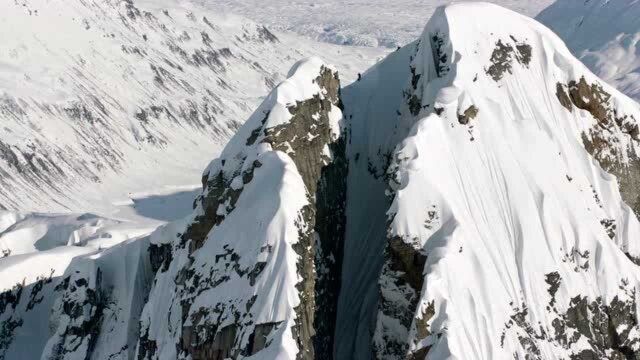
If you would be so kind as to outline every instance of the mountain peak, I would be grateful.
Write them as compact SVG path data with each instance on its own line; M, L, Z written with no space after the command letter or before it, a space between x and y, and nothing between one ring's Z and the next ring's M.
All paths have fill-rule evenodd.
M140 359L204 359L241 358L280 359L381 359L470 358L577 359L638 357L640 350L636 292L640 282L640 236L638 179L640 174L639 105L598 78L576 59L558 37L538 22L488 3L462 3L439 8L416 41L392 53L344 88L335 68L314 57L296 63L281 84L274 88L202 175L202 192L195 201L193 213L183 220L169 223L148 236L122 243L101 253L75 257L63 275L38 278L34 284L19 284L0 295L5 323L0 354L9 354L21 326L52 328L42 357L108 358L125 352ZM53 306L50 323L33 314L47 308L35 301L43 290Z

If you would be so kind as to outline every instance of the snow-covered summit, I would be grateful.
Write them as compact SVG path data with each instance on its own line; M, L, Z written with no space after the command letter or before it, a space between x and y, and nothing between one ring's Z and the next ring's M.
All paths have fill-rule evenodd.
M352 130L348 191L346 244L341 299L338 315L338 354L383 358L532 358L609 357L638 351L635 289L638 285L638 267L632 260L638 253L638 221L628 204L637 210L638 105L596 77L573 56L559 38L536 21L487 3L464 3L438 9L418 41L379 64L344 91L345 113ZM366 177L388 181L392 203L388 205L371 193L381 188ZM374 267L382 268L378 291L360 283L371 280ZM388 89L389 79L403 74L402 88ZM379 243L372 241L371 232L384 232ZM366 338L374 326L373 351ZM371 225L371 218L383 223L387 214L388 225ZM377 315L370 315L375 306L378 295ZM352 300L365 292L368 298Z
M529 18L488 3L462 3L439 8L417 41L395 52L362 75L361 79L342 89L336 69L315 58L296 63L286 80L273 90L202 175L202 194L196 199L194 213L183 220L167 224L149 236L127 241L100 253L76 257L62 277L39 277L34 284L19 284L0 295L2 336L0 354L17 355L21 327L43 328L42 306L51 306L50 334L30 349L43 358L233 359L426 359L555 359L632 358L640 355L637 290L640 283L638 160L640 106L592 74L549 29Z
M238 132L216 160L207 168L203 177L203 194L197 201L197 209L177 237L152 236L152 247L165 254L165 262L159 271L142 315L141 333L145 340L137 352L144 359L171 359L189 356L196 359L215 357L297 358L313 358L315 342L330 352L332 332L330 320L331 306L335 309L338 263L328 258L339 259L342 242L337 229L343 228L344 187L329 188L343 181L346 168L339 96L340 86L336 71L315 57L296 64L285 81L275 89ZM169 294L173 300L163 301ZM159 312L169 316L158 317Z

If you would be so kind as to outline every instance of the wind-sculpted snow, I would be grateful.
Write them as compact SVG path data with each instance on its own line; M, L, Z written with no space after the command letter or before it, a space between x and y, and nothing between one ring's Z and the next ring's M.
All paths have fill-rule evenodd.
M277 87L229 143L219 158L211 163L203 178L204 193L198 200L194 215L175 238L173 228L153 236L152 248L159 262L153 268L158 270L142 319L141 338L137 354L144 359L170 359L190 357L196 359L252 357L259 358L313 358L316 351L330 351L335 311L339 278L334 279L340 268L343 217L344 186L338 186L346 171L337 73L315 58L296 65L287 80ZM323 231L322 224L332 224L333 231ZM162 301L170 295L171 301Z
M633 0L602 0L586 1L558 0L540 13L536 18L557 33L567 44L572 51L598 76L629 96L637 100L640 99L640 26L640 3Z
M125 221L104 218L90 213L82 214L54 214L20 213L7 212L1 211L0 220L12 220L12 224L0 232L0 250L3 257L27 254L46 251L62 246L77 246L91 248L109 247L128 239L146 234L153 230L154 226L143 226Z
M138 0L62 1L29 0L17 2L5 1L0 4L0 30L7 35L0 45L0 209L23 211L104 210L106 199L125 196L126 192L147 190L152 187L193 183L193 179L235 132L268 91L284 78L289 67L300 57L318 53L345 55L342 70L354 78L361 67L368 66L381 51L345 48L272 33L264 27L241 18L209 11L188 1L151 2Z
M164 225L150 235L128 240L104 250L87 239L124 226L104 219L98 230L91 216L56 218L59 226L35 231L43 216L8 213L0 217L3 246L17 253L0 260L0 275L12 274L0 296L0 356L52 359L426 359L627 359L640 357L637 290L640 283L638 160L640 106L592 74L551 31L533 20L488 3L467 3L438 8L418 40L391 54L342 90L336 69L315 58L299 62L262 103L202 175L202 191L190 216ZM39 257L60 267L22 282L15 276ZM24 350L27 330L37 334L32 346ZM83 234L77 242L69 229ZM23 245L17 241L19 233L28 240Z
M636 315L636 291L640 274L637 266L624 254L638 254L638 222L629 205L636 206L636 190L624 186L628 176L635 178L639 105L596 78L574 58L554 34L532 20L489 4L464 4L441 8L431 19L408 64L415 75L407 96L420 105L411 134L398 146L388 171L393 202L389 212L388 241L380 281L381 301L373 343L378 358L510 358L547 359L626 358L640 354L640 335ZM467 21L484 13L486 20Z
M64 215L18 214L5 212L0 214L0 220L14 222L0 234L0 242L4 256L0 260L0 359L56 358L85 358L83 354L94 353L96 358L109 358L117 344L119 350L126 345L134 350L137 339L137 321L150 281L149 258L147 252L148 240L139 237L154 230L89 214ZM50 329L58 330L51 334Z

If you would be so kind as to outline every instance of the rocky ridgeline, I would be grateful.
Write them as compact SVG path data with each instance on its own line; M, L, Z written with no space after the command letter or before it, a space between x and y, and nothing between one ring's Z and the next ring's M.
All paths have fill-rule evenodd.
M283 76L291 48L264 27L244 19L220 16L205 8L190 4L156 6L131 0L97 2L32 0L28 4L8 2L1 5L3 32L19 26L25 30L3 43L1 59L12 70L2 74L3 90L0 99L0 116L3 126L0 139L0 209L17 210L90 208L92 199L86 199L98 187L108 187L137 175L130 170L151 172L160 164L170 170L186 153L201 156L194 172L209 160L202 149L218 149L236 132L242 121L258 103L255 99L272 89ZM19 78L21 87L12 88L13 78ZM68 38L60 38L57 33L66 33Z
M157 270L156 285L166 277L175 277L174 301L169 318L177 311L181 314L171 335L176 343L176 356L197 359L235 358L253 355L270 347L277 347L275 337L290 331L299 358L312 359L331 352L332 347L340 276L345 220L346 174L345 137L338 123L341 119L340 85L337 72L320 64L311 75L294 74L295 80L317 88L312 96L291 103L270 105L271 99L279 97L277 89L239 132L220 158L212 163L203 178L203 195L197 199L195 215L173 244L151 245L152 267ZM252 237L234 239L224 235L226 223L252 222L245 218L243 197L252 198L254 192L269 191L263 188L264 176L282 165L279 157L285 157L301 182L303 192L289 195L301 197L304 204L287 220L295 234L295 240L288 244L287 239L271 238L263 229ZM143 340L139 353L142 358L153 358L166 351L160 343L168 340L152 335L153 327L167 326L164 318L143 318ZM297 300L282 313L274 312L263 319L263 306L273 307L272 301L289 301L272 297L272 282L265 283L265 276L276 276L275 281L291 288L282 291L296 294ZM278 255L282 250L296 257L295 266L287 268ZM287 120L274 126L280 111L285 111ZM226 300L211 302L206 298L217 291L216 297ZM288 276L297 279L290 286L286 283ZM277 201L290 201L286 197L279 197ZM315 66L303 62L299 67ZM264 275L276 270L282 273ZM225 288L234 289L225 295ZM147 304L148 309L159 305Z
M21 284L0 294L0 356L8 356L20 328L34 321L27 312L51 305L50 336L42 348L46 358L228 359L305 359L362 358L395 359L514 357L520 359L640 359L640 329L637 318L637 288L640 281L637 206L638 105L611 89L581 67L555 37L530 20L489 4L464 4L439 9L418 41L397 51L343 90L336 70L316 58L300 62L245 123L220 155L206 168L192 217L161 227L149 237L127 243L71 265L64 275L39 279L36 284ZM509 26L479 21L490 47L468 40L468 29L454 20L484 12L494 14ZM352 295L364 298L361 302L347 302Z

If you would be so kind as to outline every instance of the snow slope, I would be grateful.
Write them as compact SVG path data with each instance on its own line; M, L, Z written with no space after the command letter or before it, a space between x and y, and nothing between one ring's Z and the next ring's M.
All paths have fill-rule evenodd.
M350 358L357 359L618 359L640 357L637 289L640 284L639 191L640 106L590 72L551 30L527 17L489 3L464 3L438 8L418 40L394 52L362 75L361 79L342 89L336 69L314 57L295 64L287 77L262 103L202 175L202 192L190 217L166 224L148 236L128 240L102 251L76 255L62 276L46 274L0 293L0 358L25 357L84 359L206 359L215 358L280 359ZM18 229L23 217L13 214L0 221L7 232ZM25 350L23 331L34 334L34 345ZM52 308L48 322L41 314ZM70 255L72 249L53 248Z
M315 314L314 288L334 291L338 281L330 276L336 272L336 255L324 249L339 249L342 244L329 241L315 250L317 234L329 240L334 233L322 225L335 222L316 222L317 217L336 219L344 197L328 197L341 192L327 189L323 182L344 180L344 143L337 71L314 58L295 64L286 81L279 85L241 128L221 154L205 171L202 194L196 201L197 207L190 217L163 226L151 235L123 242L103 251L54 248L64 272L61 276L59 270L20 282L12 264L23 260L20 255L11 255L1 261L0 268L16 274L6 281L5 291L0 295L3 331L0 340L0 358L28 357L59 358L126 358L161 359L248 356L259 353L256 358L295 358L297 353L314 354L310 336L322 334L313 326ZM60 244L96 223L84 224L86 217L57 219L58 227L41 236L30 223L38 219L7 214L3 222L7 225L5 246L26 253L12 241L24 227L32 231L21 242L37 248L43 241L50 245ZM48 326L43 306L52 306L49 336L34 331ZM24 332L38 337L31 347L24 348ZM315 256L327 275L303 264L313 264ZM40 263L40 269L47 260L26 258L21 264ZM44 256L48 251L41 251L33 256ZM330 328L325 333L328 338L333 334ZM62 232L78 228L70 235Z
M343 131L339 123L342 117L338 104L339 83L336 72L316 58L296 63L287 80L278 86L238 132L218 158L209 165L203 178L204 192L193 215L187 219L187 226L182 230L153 234L151 244L169 255L156 275L150 298L142 314L141 342L137 354L145 359L205 358L209 357L294 358L298 355L313 359L312 335L318 342L322 331L314 324L315 293L327 280L310 265L319 257L328 271L335 265L326 258L334 256L317 244L330 240L330 233L323 233L316 219L326 215L322 206L324 199L319 170L340 162L340 138ZM169 293L173 301L164 302ZM315 321L325 321L320 315Z
M587 1L558 0L539 14L537 19L557 33L567 44L572 51L597 75L634 99L640 100L640 3L632 0L621 0L611 1L605 0Z
M339 44L395 48L411 42L421 34L424 24L431 16L436 8L451 2L443 0L422 1L418 0L353 0L349 1L321 0L298 0L294 1L272 0L268 1L250 0L199 0L204 6L220 11L240 14L277 30L294 32L315 40ZM551 4L553 0L497 0L492 2L530 16L534 16L541 10Z
M399 109L403 116L417 120L394 153L388 172L393 202L389 210L388 242L380 279L381 299L373 343L377 357L403 358L406 351L416 358L476 358L480 359L521 358L559 359L577 357L610 358L640 352L636 291L640 270L624 252L637 256L639 222L628 204L636 206L637 186L628 194L624 177L634 177L637 169L639 105L592 75L552 32L530 19L493 5L468 3L440 8L430 20L411 58L411 81L405 93L409 106Z
M345 59L337 66L346 77L354 79L358 71L369 66L383 51L319 44L285 34L274 34L262 26L242 18L204 9L191 1L89 1L31 0L21 2L5 1L0 4L0 32L10 34L0 44L0 180L0 209L24 211L93 211L110 212L112 199L124 199L127 193L193 183L204 166L217 153L269 90L285 77L287 70L301 57L316 54Z

